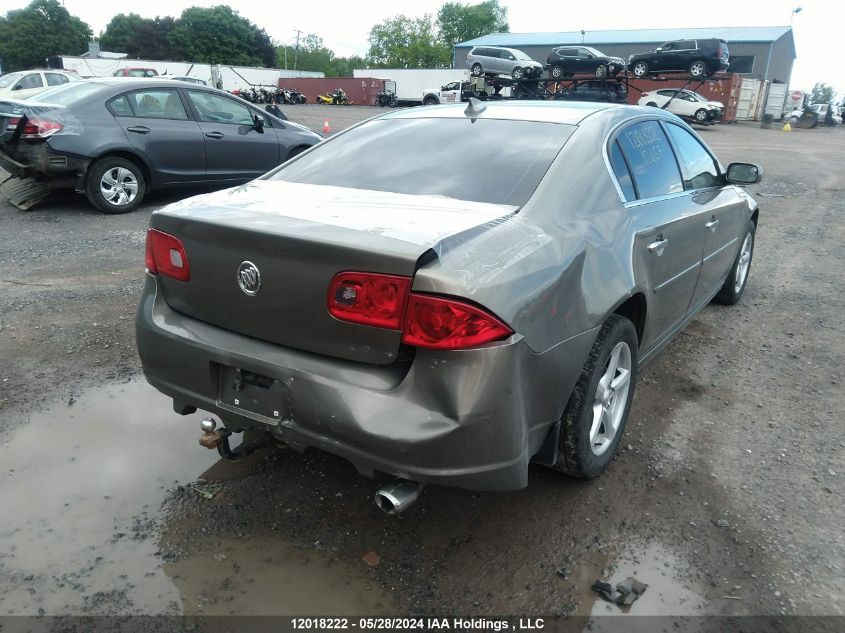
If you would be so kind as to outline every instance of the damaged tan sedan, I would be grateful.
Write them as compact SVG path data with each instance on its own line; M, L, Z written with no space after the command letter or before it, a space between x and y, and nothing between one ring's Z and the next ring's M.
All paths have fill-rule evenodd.
M138 347L147 381L173 399L177 414L203 409L216 416L203 421L204 443L233 460L250 451L253 441L231 449L229 436L250 429L298 449L317 448L346 458L364 475L388 480L375 497L383 511L405 510L427 482L487 491L524 488L531 460L578 477L595 477L608 467L624 432L639 369L711 300L736 304L747 285L758 219L757 203L739 186L758 182L761 169L745 162L723 166L698 136L678 118L661 110L605 104L544 102L469 104L397 111L366 121L320 144L247 185L175 203L152 214L147 244L147 278L136 318Z

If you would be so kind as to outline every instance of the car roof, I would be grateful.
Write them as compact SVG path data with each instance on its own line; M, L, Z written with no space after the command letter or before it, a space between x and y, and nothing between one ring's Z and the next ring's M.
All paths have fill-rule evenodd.
M161 79L157 77L93 77L84 79L83 81L113 86L128 86L139 87L141 86L153 88L166 88L173 89L173 81L170 79ZM198 89L208 88L209 87L198 84L194 87Z
M476 118L483 119L517 120L556 123L577 125L592 114L608 109L626 107L621 104L583 102L537 101L519 100L521 101L491 102L482 102L486 107ZM460 104L445 104L401 110L383 115L378 118L389 119L442 118L465 118L466 103Z

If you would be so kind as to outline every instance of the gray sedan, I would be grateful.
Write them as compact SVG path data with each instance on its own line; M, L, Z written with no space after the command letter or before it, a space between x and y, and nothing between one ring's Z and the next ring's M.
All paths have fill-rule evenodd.
M364 475L396 478L376 496L383 510L400 512L428 482L472 489L507 490L525 487L531 460L577 477L596 477L609 466L626 426L638 371L712 299L728 305L740 300L748 279L758 218L757 203L739 186L759 180L758 166L736 162L725 169L704 142L678 117L653 108L556 102L480 103L394 111L345 131L246 186L179 202L152 214L147 247L147 277L136 320L138 349L148 381L172 399L179 414L204 409L222 418L205 420L203 444L235 459L240 453L227 445L230 434L250 428L296 448L314 447L345 457ZM402 160L384 160L399 149Z
M110 78L74 82L40 93L35 100L19 101L0 98L0 166L18 177L39 179L52 188L72 188L85 193L91 203L106 213L123 213L133 210L152 189L242 183L262 175L298 153L319 142L321 137L302 126L276 117L222 91L198 85L155 79Z

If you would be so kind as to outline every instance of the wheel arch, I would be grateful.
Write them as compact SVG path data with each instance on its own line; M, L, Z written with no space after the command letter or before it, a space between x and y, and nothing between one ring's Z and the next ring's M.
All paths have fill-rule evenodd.
M759 214L759 208L755 208L752 214L750 220L754 223L755 227L756 228L758 224Z
M98 161L107 158L122 158L137 164L142 171L145 181L146 191L148 192L153 189L154 182L152 175L152 170L145 160L139 155L133 152L122 149L111 149L102 153L93 159L89 165L88 170Z
M610 313L625 317L632 322L637 333L638 343L641 344L645 327L648 308L645 294L641 292L636 292L631 295L619 303Z

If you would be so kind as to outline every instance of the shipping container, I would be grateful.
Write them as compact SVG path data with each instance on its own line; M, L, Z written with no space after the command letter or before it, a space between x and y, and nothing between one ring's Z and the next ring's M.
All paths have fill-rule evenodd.
M353 77L372 77L394 81L396 85L396 92L397 98L402 105L422 104L423 94L429 90L440 90L442 86L448 83L467 79L469 71L460 69L357 69L353 71Z

